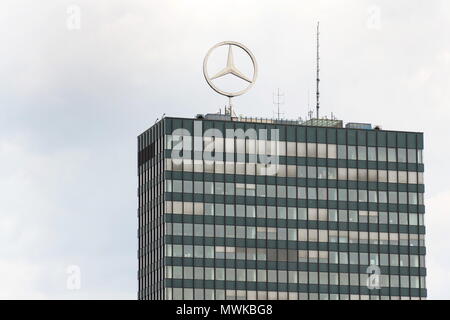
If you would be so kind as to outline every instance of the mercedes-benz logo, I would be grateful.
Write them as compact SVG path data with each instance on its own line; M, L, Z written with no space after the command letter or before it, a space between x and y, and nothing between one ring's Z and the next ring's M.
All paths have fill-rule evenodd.
M222 95L229 97L229 98L241 95L247 92L253 85L256 81L257 75L257 65L256 60L254 56L249 49L242 44L237 42L231 41L225 41L217 44L210 49L206 55L204 59L203 66L203 72L206 80L209 85L213 90ZM228 46L228 53L227 62L225 68L220 71L216 74L214 76L210 77L207 70L208 60L213 50L222 46ZM240 91L236 92L229 92L219 89L212 81L216 79L224 76L230 74L243 80L248 82L248 86L244 89ZM233 52L232 47L237 47L244 51L250 58L252 62L253 66L253 76L249 77L245 75L240 71L237 68L234 63Z

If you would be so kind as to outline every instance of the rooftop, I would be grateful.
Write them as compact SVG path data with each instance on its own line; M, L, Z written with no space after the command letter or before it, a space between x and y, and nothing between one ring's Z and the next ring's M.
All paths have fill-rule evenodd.
M324 127L343 128L343 121L335 118L336 117L330 118L325 117L323 118L312 118L305 120L300 118L296 120L280 119L272 118L254 117L250 117L239 115L239 116L227 114L217 113L209 113L204 115L199 113L196 117L197 119L216 120L229 121L258 123L273 124L294 125L309 126ZM350 128L365 129L369 130L372 129L371 124L363 123L348 123L345 128Z

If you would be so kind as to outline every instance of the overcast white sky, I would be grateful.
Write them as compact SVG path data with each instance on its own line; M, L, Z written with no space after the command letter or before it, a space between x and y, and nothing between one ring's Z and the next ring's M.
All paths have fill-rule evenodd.
M448 299L450 282L450 211L448 203L450 199L450 129L450 2L446 0L423 0L369 1L364 0L294 1L173 1L103 0L47 1L3 0L0 5L0 37L3 42L0 60L0 298L116 298L135 299L137 290L136 136L152 125L161 114L190 117L197 113L216 112L227 100L213 92L203 80L202 61L207 50L218 41L232 40L244 43L255 55L260 67L258 81L249 93L234 100L239 114L270 117L273 113L272 92L278 87L285 93L286 101L282 108L289 119L307 115L308 91L314 91L314 36L316 20L321 20L322 82L322 113L335 114L346 122L370 122L394 130L423 131L425 135L427 256L429 298ZM81 268L81 290L68 290L66 268L75 264ZM73 30L68 9L72 4L80 8L81 28Z

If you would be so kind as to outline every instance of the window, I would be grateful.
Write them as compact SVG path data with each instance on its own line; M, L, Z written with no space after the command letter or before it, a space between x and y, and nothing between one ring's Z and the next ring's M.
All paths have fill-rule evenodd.
M327 177L327 168L325 167L318 167L317 170L318 168L317 175L318 179L326 179Z
M407 204L407 192L399 192L398 195L398 201L399 199L398 203L401 204Z
M256 215L256 213L255 206L251 206L249 205L247 206L246 207L246 216L249 217L255 217Z
M246 184L246 190L247 196L255 196L256 187L255 184Z
M358 169L358 180L361 181L367 181L368 177L368 173L367 169Z
M387 203L387 192L385 191L379 191L379 199L378 199L380 203Z
M346 146L344 145L338 145L338 159L345 159L347 158L346 151Z
M295 219L293 220L297 219L297 208L293 207L289 207L288 210L288 219Z
M245 189L245 184L240 183L236 183L235 189L237 197L238 196L245 196L246 188Z
M348 171L348 180L351 180L356 181L357 179L357 169L355 169L349 168Z
M226 225L225 229L226 231L226 233L225 234L227 238L234 238L235 236L235 226L230 225Z
M347 201L347 189L338 189L338 200L341 201Z
M203 192L203 182L201 181L195 181L194 184L194 193L198 194L202 194Z
M379 223L382 224L387 224L388 222L388 216L387 212L380 212L379 215Z
M327 189L325 188L318 188L318 199L321 200L327 200Z
M286 208L284 207L278 207L277 210L277 215L278 219L286 219Z
M417 255L411 255L410 258L410 266L413 267L419 267L419 256Z
M214 215L214 205L211 203L205 203L204 209L205 215Z
M318 272L309 272L309 283L312 284L317 284L318 282Z
M367 148L363 146L358 146L358 160L367 160L366 151L367 153Z
M172 182L173 188L173 192L176 192L181 193L182 191L182 180L173 180L173 184Z
M317 198L317 188L309 187L308 190L308 199L316 200Z
M295 178L297 175L297 171L296 173L297 167L294 165L287 165L287 176L290 177Z
M308 166L308 178L317 178L316 167L314 166Z
M376 155L376 148L374 147L368 147L368 160L371 161L375 161L377 160Z
M228 217L234 217L234 205L231 204L227 204L225 207L225 215Z
M329 252L329 263L333 264L337 264L339 263L338 258L339 260L338 256L338 252Z
M288 240L297 241L297 229L288 229Z
M225 165L225 173L230 174L234 174L234 162L226 162Z
M267 185L267 197L276 197L276 189L274 185Z
M348 215L349 217L349 222L358 222L358 212L355 210L350 210Z
M334 160L337 156L337 146L334 144L328 144L328 158L333 158Z
M408 149L408 162L411 163L416 163L417 161L417 153L416 149Z
M257 208L256 213L258 218L265 218L266 216L266 207L264 206L257 206Z
M329 188L328 191L328 198L329 200L333 200L333 201L337 200L337 189L335 188Z
M328 179L333 179L333 180L337 179L337 169L335 168L330 168L332 167L328 168Z
M182 225L184 224L180 223L173 223L172 225L173 227L172 234L176 236L178 235L182 235Z
M356 147L354 146L348 146L348 159L351 160L356 160L357 158Z
M287 197L286 196L286 186L278 185L277 188L277 196L283 198Z
M407 276L400 276L400 284L401 288L408 288L409 286L409 277Z
M404 163L407 162L406 149L403 148L399 148L398 151L398 162Z
M205 280L214 280L214 268L205 268L204 273L205 277L204 275Z
M368 212L366 211L360 211L358 212L359 216L358 218L360 223L368 223Z
M215 225L215 237L224 237L224 225Z
M408 172L408 183L413 184L417 184L417 176L416 172L412 171L410 172Z
M317 147L315 143L308 143L307 146L307 156L310 157L317 157Z
M377 170L369 169L368 172L368 181L371 182L376 182L377 180Z
M248 269L247 272L247 281L251 281L252 282L256 281L256 270L252 269Z
M311 220L317 220L318 218L318 210L315 208L309 208L308 211L308 219Z
M287 142L287 156L294 156L295 158L296 154L296 146L295 142Z
M264 189L266 189L265 185L261 185L259 183L256 187L256 192L258 197L265 197L266 195L266 190Z
M327 230L319 230L319 242L327 242L328 240L328 234Z
M398 213L394 212L390 212L389 215L389 224L398 224Z
M350 264L358 264L358 253L356 252L351 252L350 255Z
M205 246L204 249L204 257L207 258L214 258L214 247L212 246Z
M212 225L205 225L205 231L204 229L205 237L214 237L214 226Z
M347 169L345 168L338 168L338 179L341 180L347 180Z
M350 189L349 192L349 199L347 200L355 202L357 201L357 190Z
M297 196L297 188L294 186L288 186L287 188L288 194L288 198L296 198Z
M318 144L317 147L317 157L320 158L326 158L327 156L327 145L325 144Z
M300 271L298 274L298 283L304 284L308 283L308 276L307 272L303 271Z
M340 252L339 255L339 263L342 264L348 264L348 253L346 252Z
M395 148L388 148L388 162L395 162L397 161L396 150Z
M408 195L409 200L409 204L413 205L417 205L418 204L417 199L417 193L411 192L409 192Z
M423 162L423 150L417 150L417 163L418 163L422 164Z
M306 188L304 187L298 187L298 198L301 199L306 199Z
M166 192L172 192L172 181L170 180L166 180L165 189Z
M270 206L268 207L267 208L267 218L275 219L277 216L277 212L276 207Z
M307 230L305 229L298 229L298 240L301 241L305 241L309 240L307 238Z
M297 156L300 157L306 157L306 143L297 143Z
M391 170L389 170L388 173L388 179L389 183L397 183L397 171Z
M359 195L359 202L367 202L367 190L360 190L358 191Z
M388 160L386 158L386 148L382 147L378 147L378 161L384 161Z
M185 258L186 257L193 257L193 246L191 245L184 245L184 254L183 252Z
M214 183L212 182L205 182L205 194L214 194Z
M369 202L376 203L374 202L378 202L377 192L375 191L369 191Z
M224 183L222 182L215 182L215 194L220 195L224 195L225 190L224 189Z
M299 208L298 211L298 218L301 220L307 220L307 209L305 208Z
M268 282L277 282L277 274L276 270L268 270Z
M245 227L243 226L236 226L236 238L242 239L245 238Z
M297 169L297 176L300 178L305 178L307 177L306 172L306 166L298 166Z
M222 161L216 161L215 164L215 173L224 173L224 162Z
M256 227L248 226L246 227L247 233L246 238L249 239L255 239L256 237Z

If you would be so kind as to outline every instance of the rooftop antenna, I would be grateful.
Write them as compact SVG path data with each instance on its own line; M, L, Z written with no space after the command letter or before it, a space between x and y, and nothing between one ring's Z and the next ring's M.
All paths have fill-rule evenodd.
M307 109L308 111L311 110L310 101L311 100L310 97L310 90L308 90L308 108Z
M320 68L319 61L320 63L319 46L319 38L320 34L319 29L320 22L317 23L316 40L317 44L316 61L316 115L318 120L319 118L320 98L319 86L320 80L320 76L319 78L320 72Z
M232 117L236 117L237 116L233 107L232 102L232 98L231 96L227 97L229 98L229 106L227 109L225 106L225 114L229 113L227 114Z
M281 113L280 110L280 105L283 104L284 104L284 93L280 93L280 89L278 88L276 93L273 94L273 104L276 104L277 106L277 120L280 120L280 115L282 115L285 113Z

